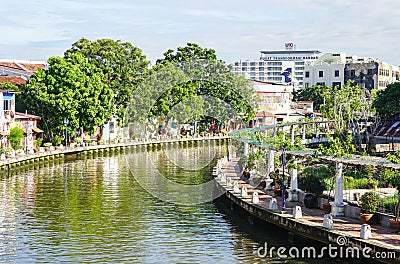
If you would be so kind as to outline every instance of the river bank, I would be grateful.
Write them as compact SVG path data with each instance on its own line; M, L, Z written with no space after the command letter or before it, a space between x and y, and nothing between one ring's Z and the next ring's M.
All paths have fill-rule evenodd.
M234 204L245 210L251 217L255 217L312 240L323 243L327 245L344 246L351 249L356 248L361 251L365 249L370 249L369 255L377 261L388 263L396 263L400 262L400 235L391 233L389 229L376 225L372 225L372 238L368 239L360 239L360 233L361 223L354 219L347 217L337 217L333 218L333 229L323 227L324 215L324 211L317 209L306 209L301 202L286 202L287 212L283 213L278 210L281 200L279 196L275 196L273 191L266 191L253 187L246 182L240 179L241 171L238 165L238 159L234 158L229 161L225 160L220 161L221 169L215 168L214 173L217 188L221 191L225 191L225 196ZM295 218L292 211L297 206L301 207L302 213L301 217ZM276 209L271 209L270 204L272 199L276 199ZM258 201L253 199L257 195ZM233 187L237 184L236 188Z

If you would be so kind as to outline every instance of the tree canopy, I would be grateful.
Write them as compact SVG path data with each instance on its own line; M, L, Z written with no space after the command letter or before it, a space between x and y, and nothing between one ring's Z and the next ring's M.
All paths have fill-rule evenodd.
M74 45L64 53L64 57L69 61L76 54L80 54L89 60L87 61L102 70L104 83L113 91L114 97L114 114L118 119L120 126L125 119L126 108L133 91L142 77L146 74L150 62L146 60L146 56L142 52L142 50L128 42L123 42L119 40L103 39L93 41L83 38L73 44Z
M112 89L103 82L104 76L101 70L91 63L85 57L80 54L70 55L68 60L58 57L51 57L48 61L48 69L44 70L40 69L36 71L22 88L21 98L33 114L41 116L44 123L44 127L50 135L57 134L61 134L64 128L63 121L66 117L69 121L69 128L72 129L82 128L88 131L92 131L95 126L101 126L110 119L114 108L113 99L114 95Z
M255 113L255 94L250 82L244 78L235 76L230 70L226 63L218 59L215 50L200 47L197 43L189 43L184 47L178 47L176 51L170 49L164 53L164 58L158 60L155 67L156 71L167 65L174 65L177 71L181 71L184 75L186 79L169 87L159 99L155 103L150 112L151 115L163 115L168 116L172 108L183 101L196 96L201 96L204 101L198 100L192 101L190 105L186 109L204 107L205 111L203 114L216 117L222 121L231 118L230 114L232 109L236 111L238 116L246 120L253 118ZM197 111L198 114L202 113Z
M381 116L385 118L400 112L400 83L396 81L396 83L388 85L386 89L378 91L377 96L374 101L373 103L373 107L375 107L377 111Z

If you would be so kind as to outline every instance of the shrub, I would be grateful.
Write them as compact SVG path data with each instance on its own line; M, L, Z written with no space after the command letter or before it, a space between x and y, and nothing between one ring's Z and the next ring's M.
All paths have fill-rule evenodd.
M322 194L326 187L326 183L317 177L312 174L307 173L303 173L299 178L299 188L304 191L309 193L318 194Z
M53 146L59 146L61 144L62 140L61 136L57 135L56 135L52 137L52 142Z
M385 208L386 212L394 214L396 205L397 205L398 199L398 194L396 194L394 195L382 198L380 201L380 202L384 208Z
M379 196L377 193L373 192L367 192L363 194L360 199L361 201L361 208L363 212L363 213L367 213L367 214L376 212L379 202Z
M42 146L43 139L41 138L37 138L35 141L36 147L38 148Z
M10 133L8 137L8 139L10 143L12 148L15 150L21 149L21 140L24 136L24 132L21 128L17 127L13 127L12 129L11 127Z

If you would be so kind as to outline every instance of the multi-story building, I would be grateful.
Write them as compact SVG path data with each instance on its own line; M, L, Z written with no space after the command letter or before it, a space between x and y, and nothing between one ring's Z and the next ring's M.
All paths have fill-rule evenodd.
M310 64L319 58L320 51L316 50L297 50L295 43L285 43L285 50L271 50L261 51L260 61L252 61L248 60L244 61L238 61L233 64L233 71L236 75L240 75L252 80L280 83L290 83L298 87L303 87L304 67Z
M315 85L340 86L351 80L358 86L361 88L366 88L370 90L375 89L383 89L389 84L400 80L399 71L400 73L399 67L384 62L369 58L360 58L354 55L348 56L344 53L326 53L317 60L310 64L305 66L304 73L304 87L307 87Z

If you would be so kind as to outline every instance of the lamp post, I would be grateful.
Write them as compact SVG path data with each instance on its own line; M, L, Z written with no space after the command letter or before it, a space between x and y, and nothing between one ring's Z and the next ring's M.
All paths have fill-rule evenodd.
M285 150L283 150L281 158L282 164L282 212L283 214L286 210L286 205L285 188L285 173L286 159L286 155Z
M68 133L67 129L69 121L66 117L63 122L64 122L65 128L65 146L67 150L68 140Z
M29 123L27 120L25 124L26 131L26 135L25 146L26 150L26 154L27 156L29 152L28 147L28 135Z

